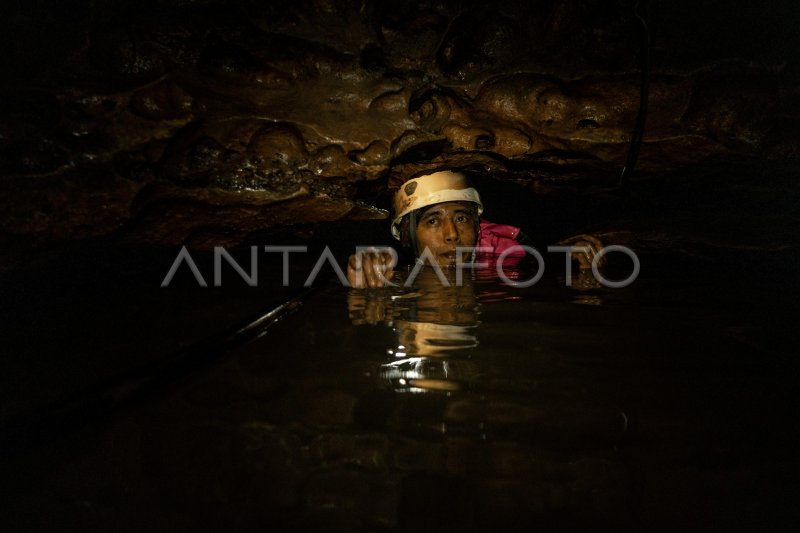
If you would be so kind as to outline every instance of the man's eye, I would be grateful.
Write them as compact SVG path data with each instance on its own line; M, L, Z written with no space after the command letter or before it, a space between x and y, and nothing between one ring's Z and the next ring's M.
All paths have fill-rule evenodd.
M436 225L438 222L438 220L434 218L431 218L427 220L427 224L430 225Z
M460 223L468 222L467 221L467 217L464 215L460 215L456 217L456 221Z

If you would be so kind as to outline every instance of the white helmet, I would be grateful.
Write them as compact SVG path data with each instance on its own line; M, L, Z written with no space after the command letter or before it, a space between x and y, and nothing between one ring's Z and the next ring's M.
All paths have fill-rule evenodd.
M400 239L400 222L405 215L417 209L444 202L468 201L476 204L477 212L479 217L483 210L483 206L478 191L469 186L465 176L461 173L450 171L440 171L434 173L413 178L404 183L394 196L393 201L394 216L391 226L391 232L396 239Z

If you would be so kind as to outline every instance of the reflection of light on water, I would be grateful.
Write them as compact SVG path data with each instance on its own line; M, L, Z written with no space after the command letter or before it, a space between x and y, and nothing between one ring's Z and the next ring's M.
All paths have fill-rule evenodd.
M395 326L400 343L395 354L401 353L416 356L427 356L474 348L478 346L478 341L473 332L477 324L467 326L450 324L440 324L425 322L396 321Z
M582 294L577 296L573 298L572 302L577 304L590 305L601 305L603 302L601 297L597 295L592 295Z
M580 269L577 274L572 278L571 283L568 288L578 293L572 295L571 302L576 304L597 306L603 304L604 300L602 294L598 294L597 289L602 289L602 286L589 269ZM560 278L565 284L566 278Z
M518 291L518 288L506 291L484 291L477 295L478 302L487 303L513 300L522 300L523 298L516 292L511 291Z
M477 378L477 371L472 362L459 359L451 359L424 357L409 357L404 359L383 364L378 370L378 377L398 392L420 393L433 391L449 393L461 390Z
M413 299L418 298L423 294L419 292L410 292L410 293L391 295L390 299L392 300L405 299Z
M423 269L415 280L413 292L379 291L351 291L348 296L348 311L354 324L379 324L391 326L397 335L396 342L385 350L388 361L379 368L378 377L384 384L399 392L439 392L447 394L467 388L475 381L478 373L474 364L466 360L468 353L480 344L475 334L479 325L480 303L476 298L473 280L466 278L462 284L451 278L445 285L431 270Z

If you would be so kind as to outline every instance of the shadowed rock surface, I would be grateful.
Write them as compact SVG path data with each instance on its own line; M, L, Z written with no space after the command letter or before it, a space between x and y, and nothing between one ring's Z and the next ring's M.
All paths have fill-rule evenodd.
M239 2L193 1L129 3L79 2L18 4L7 8L2 20L3 50L0 113L0 225L6 238L75 239L118 233L136 242L209 246L207 228L223 228L226 244L242 242L255 233L298 224L383 216L381 211L356 207L359 200L387 208L385 189L422 170L450 165L510 180L540 196L576 179L588 185L613 186L626 160L640 99L641 30L632 1L512 2L497 6L456 2ZM646 127L637 169L646 175L683 169L712 158L781 158L797 156L800 84L796 4L784 1L764 11L745 4L724 10L680 2L649 7L652 59Z

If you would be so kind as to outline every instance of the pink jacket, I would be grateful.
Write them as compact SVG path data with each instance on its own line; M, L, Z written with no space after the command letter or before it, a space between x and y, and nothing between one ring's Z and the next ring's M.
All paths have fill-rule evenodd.
M485 251L478 254L485 256L498 256L509 248L520 245L517 240L520 233L520 228L508 225L493 223L485 220L481 220L479 228L479 233L477 247L483 247L492 248L491 252ZM523 257L526 252L520 248L509 252L508 257Z

